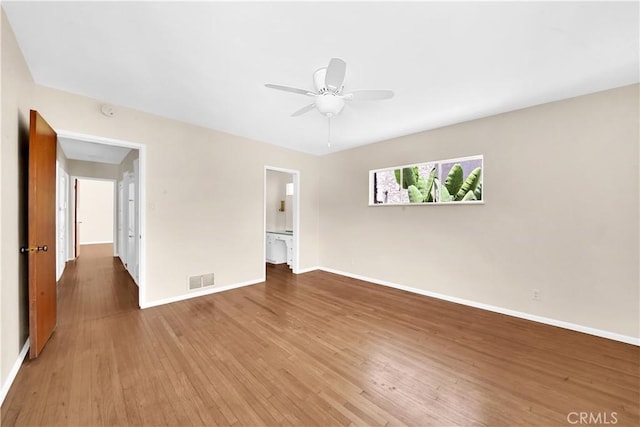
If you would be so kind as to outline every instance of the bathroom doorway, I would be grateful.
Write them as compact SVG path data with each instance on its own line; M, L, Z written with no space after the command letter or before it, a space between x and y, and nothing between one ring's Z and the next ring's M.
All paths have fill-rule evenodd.
M300 198L299 171L268 166L265 166L264 179L264 258L266 266L272 268L297 274L299 269L299 233L300 215L299 202Z

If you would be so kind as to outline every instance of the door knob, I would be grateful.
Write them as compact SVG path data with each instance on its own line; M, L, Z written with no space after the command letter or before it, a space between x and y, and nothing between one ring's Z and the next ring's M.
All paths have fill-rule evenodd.
M44 246L26 247L21 247L20 249L20 253L22 254L36 252L47 252L48 250L48 246L46 245L42 245Z

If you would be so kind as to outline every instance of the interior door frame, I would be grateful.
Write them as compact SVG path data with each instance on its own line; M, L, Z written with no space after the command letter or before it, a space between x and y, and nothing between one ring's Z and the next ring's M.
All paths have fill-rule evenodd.
M69 238L70 234L69 225L69 199L70 177L66 170L60 165L58 160L56 160L56 168L57 172L56 185L56 239L59 244L62 237L62 243L57 250L59 256L62 248L63 255L61 264L60 259L56 259L57 268L62 267L57 273L56 281L59 281L65 269L66 262L69 261ZM64 215L62 221L60 218L60 209L63 208ZM62 235L60 235L60 230L62 224L64 229ZM64 201L61 192L64 187ZM64 185L62 185L62 179L64 176Z
M75 260L79 255L79 225L77 211L78 213L78 195L77 197L78 189L78 178L72 179L73 185L71 194L73 195L74 206L73 215L73 220L72 235L70 234L73 238L69 240L73 241L73 254L72 259Z
M146 145L129 141L115 139L83 134L71 131L63 130L57 130L58 137L74 139L94 143L129 148L138 150L139 167L138 170L138 217L137 219L139 240L138 251L138 273L139 299L138 303L141 308L147 307L146 290L146 187L146 178L147 162ZM117 179L116 181L115 190L117 195ZM117 212L113 215L117 219Z
M129 234L131 225L129 222L131 214L130 200L131 198L131 186L133 186L133 195L134 199L133 214L135 221L133 229L133 237L139 234L139 225L137 221L140 215L136 215L136 211L140 209L137 197L138 188L137 167L134 160L134 171L123 174L122 183L123 181L123 223L127 226L122 228L123 247L126 254L125 259L120 258L133 281L138 285L139 278L138 275L139 268L138 251L134 249L134 251L130 251L130 241ZM134 245L136 244L134 239Z
M121 176L116 182L115 196L117 202L115 207L117 219L116 226L114 231L115 233L114 242L118 242L114 249L114 257L118 257L124 265L123 257L126 258L125 250L123 245L124 239L123 227L124 219L124 180Z
M134 189L135 195L134 212L136 220L134 231L135 231L136 235L139 235L139 210L140 204L138 203L139 191L139 160L135 158L132 162L133 170ZM136 250L134 263L132 267L133 271L132 277L137 286L139 279L139 251ZM136 242L136 249L139 245L139 242Z
M300 170L288 169L279 167L264 165L263 193L263 258L262 256L263 264L266 257L266 217L267 213L266 209L267 199L267 171L284 172L292 175L294 191L293 198L294 209L293 216L293 239L294 245L292 271L295 274L299 274L300 270L299 265L300 243ZM266 272L264 275L263 280L266 280Z

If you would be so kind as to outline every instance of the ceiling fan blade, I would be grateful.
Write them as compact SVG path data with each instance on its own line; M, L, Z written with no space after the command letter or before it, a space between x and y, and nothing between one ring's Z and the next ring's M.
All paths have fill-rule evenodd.
M306 113L310 111L315 108L315 103L312 103L298 110L291 115L291 117L296 117Z
M355 91L345 95L345 99L348 100L360 101L379 100L389 99L394 96L394 92L390 90L361 90L359 91Z
M330 61L326 71L325 82L325 87L335 90L340 90L343 84L345 76L346 70L346 63L342 59L336 58L332 58Z
M326 82L325 84L326 76L326 72L327 68L325 67L326 68L321 68L315 71L314 74L313 78L314 82L314 87L316 88L316 92L319 93L323 91L323 89L326 89Z
M269 88L300 94L310 96L316 95L314 93L308 90L300 89L292 87L279 85L271 84L265 84L266 87Z

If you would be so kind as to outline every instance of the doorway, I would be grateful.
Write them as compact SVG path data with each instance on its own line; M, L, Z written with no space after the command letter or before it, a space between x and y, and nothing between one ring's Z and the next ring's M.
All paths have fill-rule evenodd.
M114 194L115 180L80 177L74 176L73 178L76 183L75 197L77 200L77 209L76 213L78 220L77 232L75 238L79 245L108 244L114 244L114 211L115 207Z
M138 287L138 307L146 307L145 267L146 261L146 210L145 206L146 188L146 147L142 144L81 134L63 130L58 132L58 139L63 138L76 143L79 147L83 144L101 147L94 154L102 155L111 147L120 149L125 148L136 155L125 157L119 165L116 161L113 166L118 170L124 171L124 175L114 174L112 178L107 179L112 183L112 207L110 213L113 223L110 240L113 244L113 257L120 257L127 271ZM86 169L80 168L76 161L70 168L81 173L70 173L73 179L69 179L69 206L75 211L69 215L69 221L73 223L76 210L73 206L76 196L75 178L95 180L94 175L83 173ZM74 227L68 226L67 231L69 252L68 257L75 256L73 245L75 238ZM80 227L80 241L84 241L82 228L86 229L86 224L82 223ZM82 182L78 191L81 200L83 196ZM87 164L92 162L87 160Z
M264 260L269 265L282 265L285 269L287 265L293 273L297 274L299 270L300 191L300 171L269 166L265 166L264 175L264 247Z

